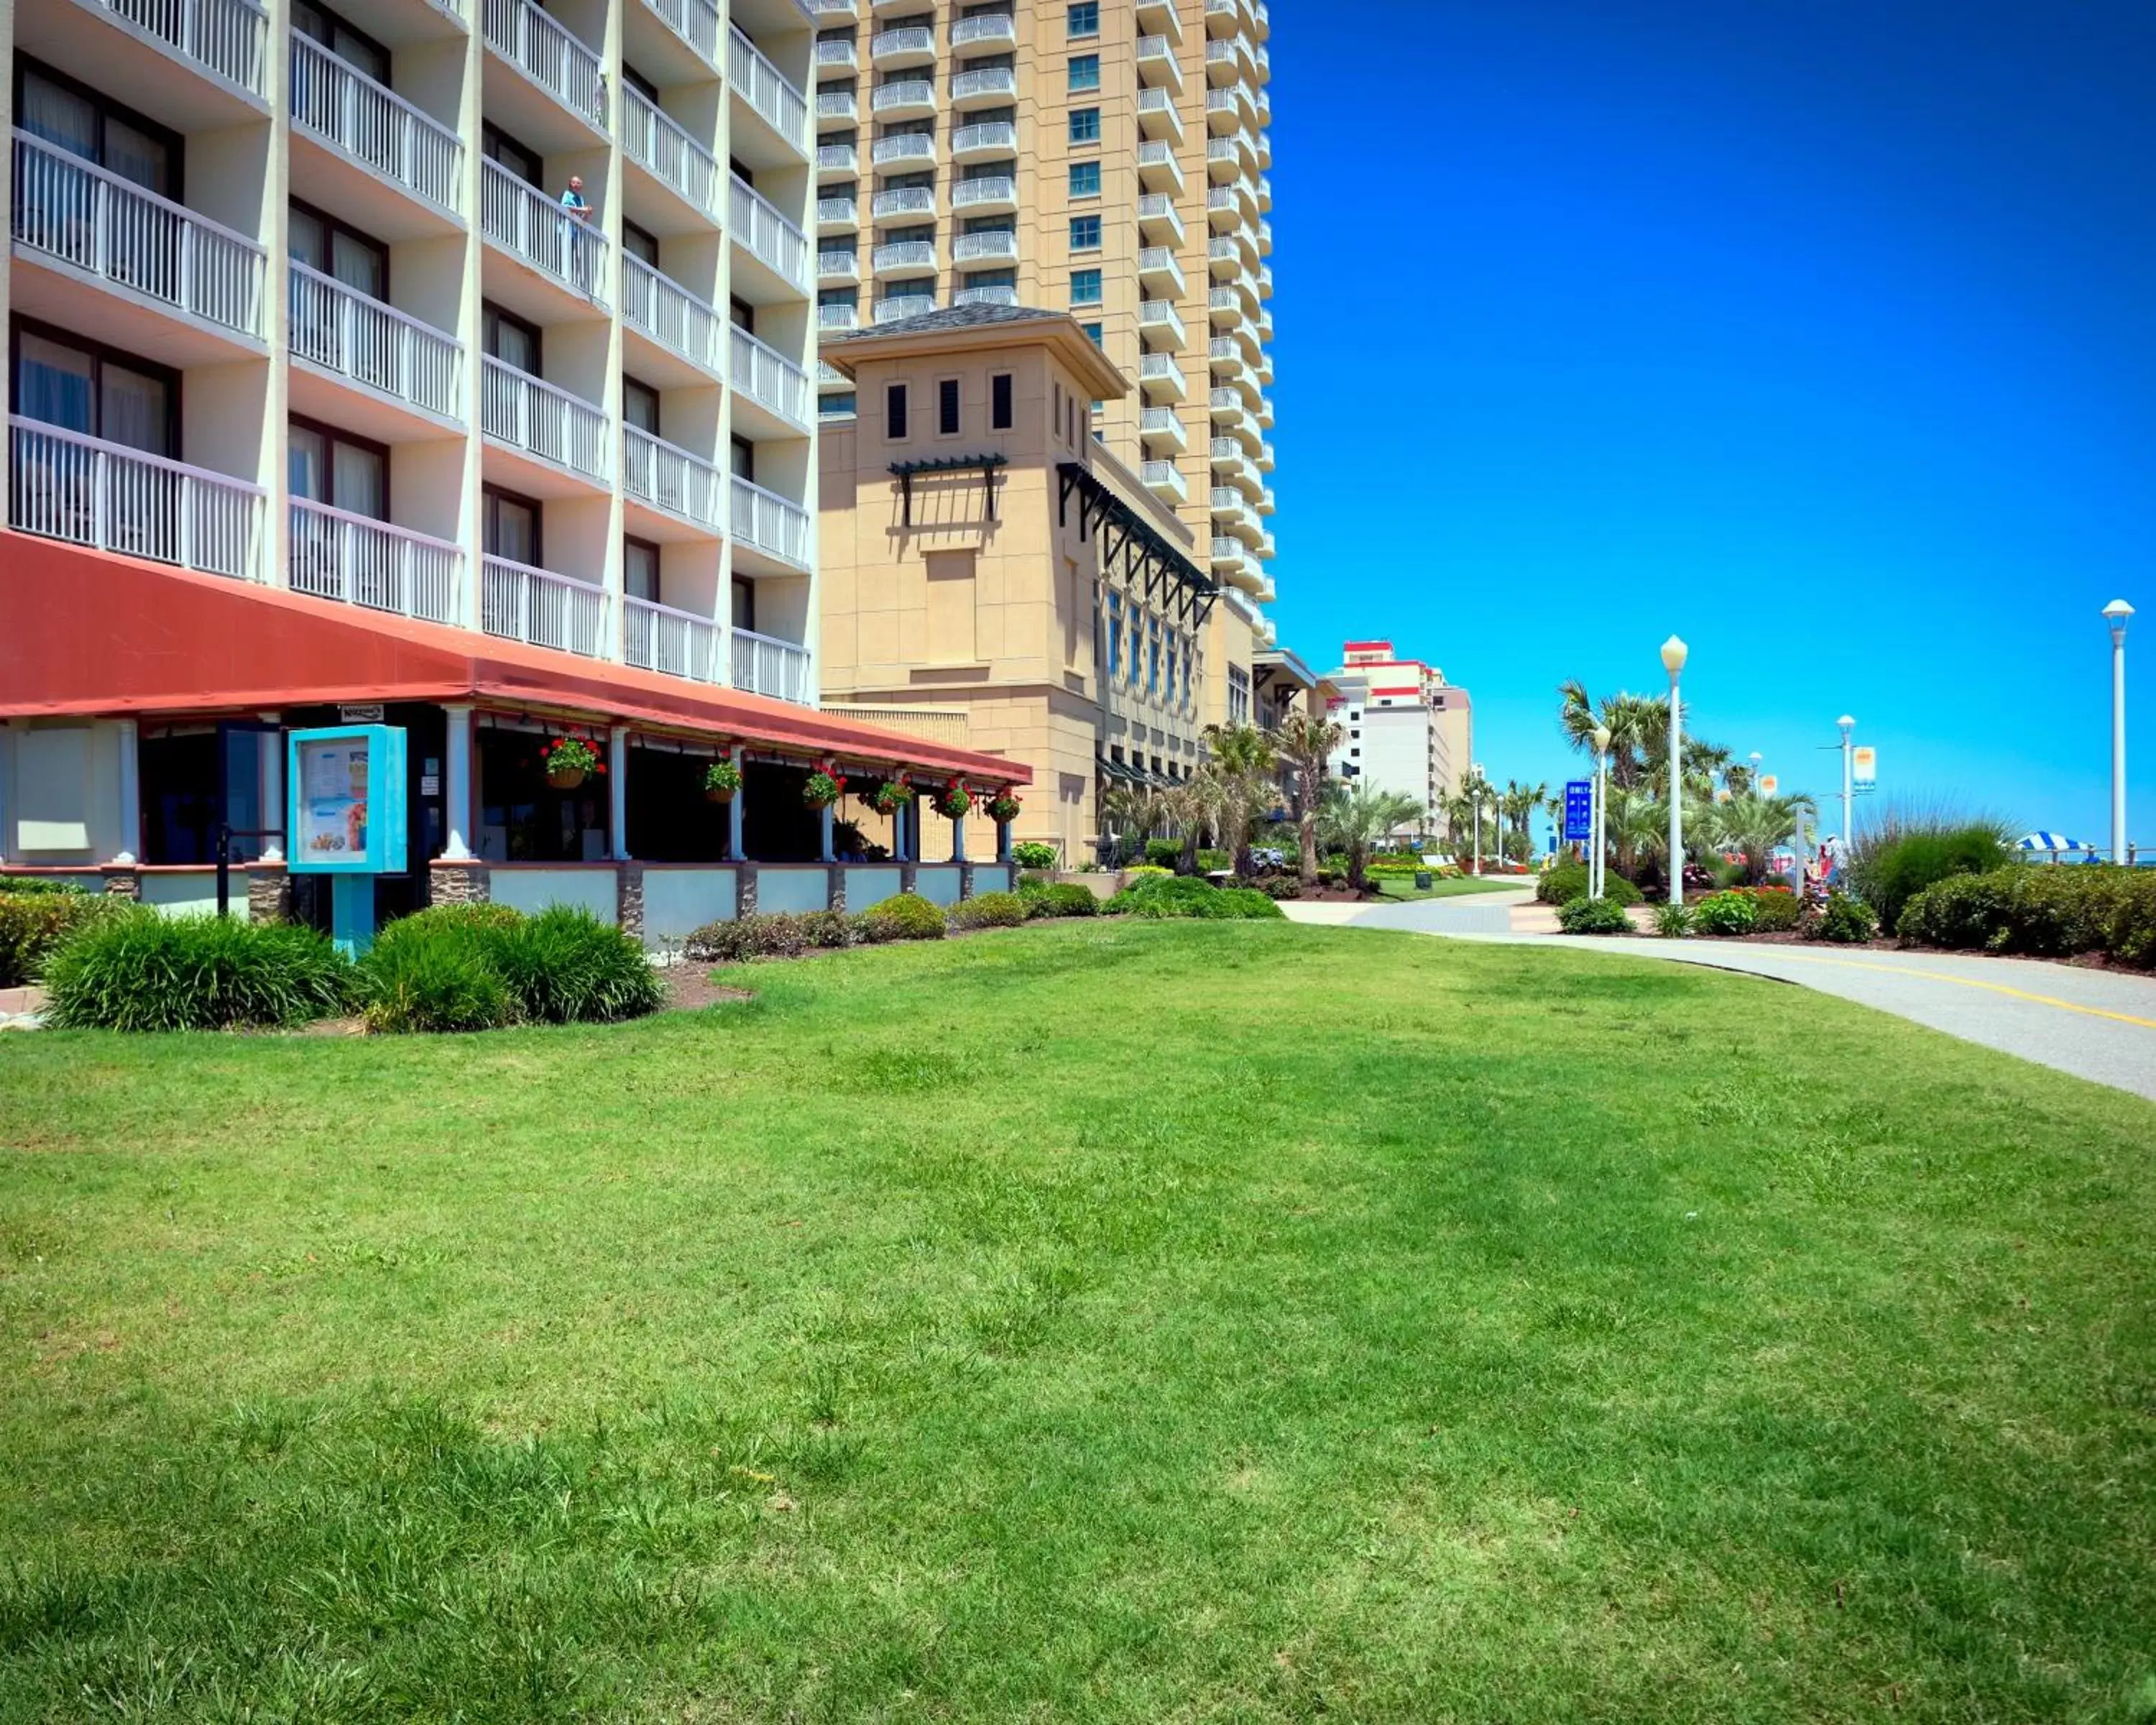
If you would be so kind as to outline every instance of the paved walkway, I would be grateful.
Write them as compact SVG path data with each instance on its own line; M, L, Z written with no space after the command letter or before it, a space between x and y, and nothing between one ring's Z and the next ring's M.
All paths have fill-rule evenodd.
M1805 986L1893 1014L1958 1037L2156 1101L2156 978L2054 963L1959 954L1650 938L1617 940L1540 932L1547 915L1527 894L1507 894L1373 906L1283 905L1296 919L1478 939L1554 945L1629 957L1663 958Z

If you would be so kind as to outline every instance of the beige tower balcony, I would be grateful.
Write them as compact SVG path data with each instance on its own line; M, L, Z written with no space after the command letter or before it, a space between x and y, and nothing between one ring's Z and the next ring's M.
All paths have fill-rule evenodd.
M874 249L870 261L871 270L879 275L899 274L911 277L937 267L937 248L933 240L908 240L880 244Z
M1204 19L1209 38L1216 39L1231 37L1240 32L1244 26L1245 16L1240 0L1204 0Z
M1137 59L1140 74L1152 86L1180 93L1183 86L1183 77L1177 54L1177 42L1163 33L1142 36L1137 44Z
M816 118L819 123L835 126L857 124L860 117L858 95L853 89L818 91L814 100Z
M1188 490L1186 483L1175 462L1165 459L1147 459L1142 464L1141 481L1157 495L1179 506L1188 501Z
M907 282L892 284L892 292L875 302L873 321L881 324L921 315L936 309L932 280L918 285Z
M805 0L806 9L814 21L819 25L831 26L859 20L862 9L862 0Z
M855 38L846 37L818 40L813 47L812 64L817 74L858 73L860 64L858 46Z
M1017 127L1009 121L973 122L954 129L950 140L952 160L961 163L1009 158L1015 154L1018 142Z
M816 147L815 165L819 180L852 179L858 177L860 170L858 146L854 142L819 142Z
M1188 346L1188 337L1177 305L1171 300L1149 298L1140 300L1139 325L1142 338L1152 351L1179 352Z
M1186 381L1175 357L1166 353L1142 354L1140 365L1141 388L1146 402L1182 401L1187 394Z
M1209 290L1208 299L1209 323L1214 331L1229 330L1241 324L1245 317L1242 300L1232 286L1214 286Z
M1207 251L1209 273L1214 282L1232 282L1245 269L1245 260L1237 239L1232 234L1216 234L1209 237Z
M1164 141L1141 141L1137 151L1137 163L1141 187L1148 192L1180 194L1185 187L1184 175L1173 144Z
M1248 65L1248 48L1241 37L1223 37L1208 40L1204 54L1204 67L1209 85L1214 90L1230 88L1242 76Z
M952 252L954 263L970 267L1016 264L1019 257L1019 238L1014 229L989 229L959 234L952 242Z
M817 255L817 280L820 286L858 282L862 275L856 250L850 247L844 249L819 249Z
M646 382L660 388L705 388L724 378L725 349L721 342L726 322L716 306L634 254L623 253L620 259L619 290L626 342L625 367Z
M855 304L820 304L817 309L817 328L820 333L834 334L849 332L860 326L859 309Z
M819 197L815 207L816 223L819 234L856 232L860 224L860 208L857 198L851 194Z
M1164 193L1142 193L1138 203L1138 216L1141 239L1146 244L1180 246L1186 238L1185 224L1173 199Z
M934 187L907 187L883 189L874 193L870 205L872 218L880 223L900 219L933 216L937 210L936 192Z
M870 63L880 71L930 66L935 59L935 31L929 26L909 26L878 30L870 39Z
M1014 177L1005 174L959 180L951 187L951 206L954 213L970 217L1015 212L1017 208L1017 182Z
M1017 289L1013 285L999 283L978 283L974 278L962 278L966 282L952 295L952 305L1014 305L1018 303Z
M1188 448L1188 434L1179 413L1173 407L1147 406L1141 409L1141 434L1149 455L1155 454L1159 449L1167 449L1180 454Z
M953 19L950 28L950 44L954 54L961 58L991 53L1010 51L1016 47L1017 35L1014 18L1010 13L993 13Z
M890 121L932 116L937 110L938 105L934 83L930 78L909 76L877 85L871 94L870 110L878 121Z
M1217 335L1210 338L1208 347L1209 365L1215 379L1227 384L1239 383L1250 374L1249 357L1240 342L1232 336Z
M484 41L491 60L514 75L489 77L485 90L488 116L529 143L551 152L589 147L609 133L608 88L598 53L531 0L479 0Z
M953 109L963 111L1004 105L1015 102L1018 94L1018 73L1011 67L979 67L959 70L951 80L951 95Z
M1142 285L1153 295L1179 297L1187 290L1183 273L1173 249L1167 247L1146 247L1140 250L1137 270Z
M1137 24L1142 32L1163 33L1178 41L1181 38L1181 23L1176 0L1137 0L1136 9Z
M1163 89L1142 89L1138 92L1137 111L1141 137L1146 140L1180 142L1183 136L1183 124L1174 94Z
M881 171L914 171L933 167L937 158L936 140L932 133L910 132L887 136L875 140L871 149L872 166Z
M1209 182L1214 186L1230 185L1244 176L1245 169L1234 139L1229 137L1215 137L1209 139L1206 153L1207 170Z

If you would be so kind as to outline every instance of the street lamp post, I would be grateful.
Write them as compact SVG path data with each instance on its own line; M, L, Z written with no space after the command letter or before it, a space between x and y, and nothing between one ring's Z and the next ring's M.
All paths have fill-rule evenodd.
M1472 788L1474 834L1473 872L1478 878L1481 872L1481 845L1480 821L1482 783L1478 766L1475 770L1475 781Z
M1836 721L1841 737L1842 772L1842 814L1840 843L1844 855L1847 854L1853 839L1853 768L1852 732L1856 721L1852 716L1845 714Z
M1669 902L1681 906L1683 901L1681 759L1681 721L1680 678L1688 653L1686 644L1673 634L1663 644L1660 654L1670 679L1669 745Z
M1589 897L1599 898L1604 893L1606 849L1606 798L1608 754L1612 735L1608 726L1598 725L1593 734L1596 758L1591 824L1593 850L1590 860Z
M2102 614L2108 624L2112 646L2112 857L2114 865L2128 863L2124 640L2128 621L2133 614L2133 608L2123 599L2116 599L2104 608Z

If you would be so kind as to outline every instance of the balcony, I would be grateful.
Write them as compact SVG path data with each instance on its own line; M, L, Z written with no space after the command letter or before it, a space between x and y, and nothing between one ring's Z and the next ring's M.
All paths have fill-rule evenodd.
M557 203L490 159L482 162L481 228L485 237L516 259L598 310L608 309L598 285L602 280L608 241L596 226L566 216Z
M1269 398L1259 395L1255 413L1258 425L1264 429L1271 429L1275 424L1275 411L1273 404Z
M1204 64L1209 83L1215 88L1225 88L1233 85L1241 74L1242 68L1239 64L1239 48L1243 56L1247 56L1247 48L1242 48L1239 39L1209 39L1205 49Z
M859 174L860 166L857 147L855 143L819 143L815 154L815 165L819 179L851 177Z
M1139 322L1142 336L1171 351L1178 351L1186 347L1188 336L1177 307L1171 300L1147 299L1140 301Z
M1015 179L1009 175L994 175L957 181L952 188L952 207L954 212L974 215L1015 212L1017 206L1017 187Z
M1144 398L1147 403L1183 400L1187 392L1184 377L1173 357L1168 354L1145 354L1141 357L1140 380Z
M1187 290L1184 275L1173 251L1167 247L1147 247L1141 249L1138 261L1141 285L1158 295L1164 291L1178 297Z
M952 242L952 256L955 263L970 265L1006 263L1015 264L1019 255L1018 235L1013 229L994 229L962 234Z
M858 307L850 304L824 304L818 306L817 326L819 332L832 333L850 332L859 326Z
M1144 407L1141 414L1141 435L1148 444L1164 444L1180 453L1187 448L1187 434L1180 416L1174 408L1168 407Z
M1275 467L1275 452L1272 444L1269 442L1260 443L1256 465L1260 471L1268 473L1273 471Z
M1137 110L1141 136L1144 140L1180 141L1183 136L1183 125L1173 93L1160 89L1145 89L1138 93Z
M819 123L854 124L859 121L857 95L853 90L819 90L815 100L816 118Z
M1210 539L1209 560L1215 575L1225 573L1232 577L1245 572L1248 568L1246 549L1240 541L1230 536L1216 534Z
M624 154L697 213L716 223L719 164L681 126L634 87L626 88L621 119Z
M895 272L917 273L924 270L932 270L936 264L936 245L932 240L908 240L877 245L872 253L871 269L879 275Z
M721 321L716 308L633 254L622 256L620 287L624 324L703 373L711 377L721 376L723 358L718 342Z
M1216 90L1207 91L1206 110L1209 132L1214 137L1234 136L1247 116L1241 110L1237 94L1234 90Z
M251 483L86 436L18 415L11 416L9 524L14 530L100 550L245 580L260 580L264 493Z
M1018 304L1017 289L1014 286L1000 284L962 286L952 296L952 305L1014 305Z
M1210 490L1209 506L1212 515L1217 519L1235 520L1249 506L1243 492L1233 487L1216 485Z
M807 0L808 10L819 24L830 24L858 20L860 12L860 0Z
M734 95L744 100L750 112L759 118L789 157L797 159L807 157L810 144L806 99L803 94L737 27L729 29L727 66ZM732 141L736 154L743 154L747 128L735 126ZM754 166L769 165L762 158L767 152L752 151L743 157Z
M1217 234L1209 238L1207 252L1209 270L1215 281L1230 281L1241 273L1245 266L1239 240L1232 234Z
M612 633L608 627L608 594L598 586L493 555L481 561L480 616L481 629L490 634L593 658L603 656Z
M934 31L927 26L912 26L879 31L871 37L869 48L871 64L880 69L896 69L932 64L935 56Z
M723 631L714 620L641 598L626 596L623 599L623 660L633 667L712 684L724 683Z
M462 624L463 551L458 545L296 496L289 500L287 578L291 590L325 599L444 624Z
M1147 244L1180 246L1185 240L1185 225L1173 200L1165 193L1143 193L1138 200L1138 218L1142 240Z
M908 187L876 192L871 201L871 216L875 221L881 222L907 216L933 215L936 207L934 188L930 187Z
M1138 0L1136 10L1138 26L1142 30L1164 33L1179 41L1182 32L1175 0Z
M1218 331L1240 324L1244 317L1242 300L1234 287L1214 287L1209 290L1208 299L1209 321L1212 329Z
M488 439L547 465L580 476L603 487L608 481L607 418L598 408L557 387L489 356L485 358L482 388L482 429Z
M461 388L462 346L452 337L305 264L288 264L290 357L366 388L398 405L415 408L439 418L461 424L464 412Z
M1142 36L1136 45L1138 70L1152 85L1179 92L1183 87L1183 73L1176 54L1176 44L1163 33Z
M819 250L817 258L817 278L819 285L834 285L858 281L860 278L858 254L854 249L840 250Z
M136 46L115 40L110 44L116 59L126 61L129 83L149 82L170 73L167 59L180 61L190 70L240 94L246 100L225 103L234 119L257 117L266 104L270 22L265 8L247 0L76 0L83 10L107 18L126 36L152 45L156 60ZM18 18L15 26L15 46L27 50L30 18Z
M1260 220L1256 224L1257 250L1260 257L1270 257L1273 249L1273 231L1269 222Z
M973 123L957 128L951 136L951 152L954 162L964 162L993 158L1009 158L1015 154L1018 141L1016 124L1007 120Z
M625 495L677 520L719 536L725 533L723 476L713 464L634 426L623 427L623 489Z
M1015 18L1008 12L957 18L951 25L950 41L953 52L960 56L1014 49L1016 42Z
M1276 504L1275 494L1271 487L1263 487L1256 507L1260 516L1270 516L1276 512Z
M18 130L14 135L12 233L16 254L57 268L56 275L93 279L131 300L194 321L221 339L179 352L161 349L159 357L183 362L234 357L223 340L236 335L254 344L265 341L265 254L252 239ZM104 334L111 320L106 308L86 305L67 280L49 278L49 288L17 274L13 289L14 309L46 316L88 334ZM112 339L125 341L126 330L113 329Z
M750 549L793 570L805 570L808 561L811 526L807 511L799 505L737 475L732 477L732 528L738 563L742 549Z
M461 201L462 145L455 133L306 37L295 33L291 37L292 125L300 132L311 135L397 187L444 211L455 212Z
M936 142L932 134L925 133L898 133L879 138L873 144L871 154L873 165L879 169L895 167L914 169L933 166L936 160Z
M1204 16L1208 36L1215 39L1230 38L1240 29L1241 18L1239 0L1205 0Z
M1250 11L1253 34L1260 44L1269 40L1270 33L1269 8L1265 0L1251 0Z
M871 95L871 112L880 120L895 120L932 116L937 105L934 84L930 80L910 78L877 85Z
M1010 67L985 67L958 71L950 81L953 109L962 110L1007 105L1015 101L1017 95L1017 73Z
M732 239L783 283L805 295L809 291L808 242L802 231L737 175L732 179L731 228Z
M487 46L577 120L603 136L608 130L607 89L598 54L531 0L482 0L482 31ZM560 147L552 140L542 137L533 140L546 147Z
M708 64L716 69L720 64L719 51L721 19L718 8L710 0L644 0L649 9L684 41Z
M1184 176L1173 145L1163 141L1140 141L1137 151L1137 163L1141 186L1147 191L1182 193L1184 188Z
M732 685L737 690L799 704L814 705L810 657L804 646L737 628L730 630Z
M1213 185L1227 185L1243 177L1245 171L1244 165L1238 157L1236 141L1231 138L1212 138L1208 141L1206 156L1209 178Z
M1205 198L1209 230L1215 234L1230 234L1245 218L1240 206L1237 188L1227 186L1209 186Z
M859 205L854 196L819 198L816 205L816 220L819 234L856 231L859 226Z
M878 301L874 310L874 322L880 325L924 314L935 309L935 302L932 292L899 294Z
M1141 472L1142 482L1158 495L1173 499L1178 505L1187 501L1187 487L1182 474L1173 462L1163 459L1152 459L1142 462Z
M857 44L852 37L819 40L814 45L813 64L818 72L837 71L858 72L859 57Z
M803 368L747 331L736 325L731 326L731 382L733 387L737 429L741 429L744 408L752 405L779 421L779 429L807 431L809 410L808 380Z

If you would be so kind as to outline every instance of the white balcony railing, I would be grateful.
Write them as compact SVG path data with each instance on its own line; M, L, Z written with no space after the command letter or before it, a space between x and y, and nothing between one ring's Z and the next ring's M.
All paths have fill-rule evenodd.
M711 463L634 426L624 426L624 488L627 494L721 535L725 531L721 475Z
M651 10L704 59L716 69L719 64L720 11L711 0L644 0Z
M120 287L250 337L264 337L264 250L248 238L17 129L14 136L12 228L14 243L90 273Z
M558 204L490 159L482 162L481 226L486 236L603 310L607 304L599 289L607 244L606 237L593 221L579 221L564 213Z
M934 87L932 82L920 79L909 79L880 85L873 91L870 105L872 113L883 114L895 110L932 107L935 104Z
M857 199L851 196L820 197L816 203L816 218L819 226L828 224L858 227L859 212Z
M952 79L952 100L962 102L998 96L1014 99L1017 92L1017 74L1009 67L987 67L960 71Z
M850 304L820 304L817 309L817 323L819 331L850 331L859 326L858 306Z
M953 241L953 259L957 262L1015 261L1018 256L1018 238L1012 229L988 229L961 234Z
M872 256L872 267L878 274L906 270L933 269L936 260L936 247L932 240L909 240L889 243L875 248Z
M309 266L295 262L289 264L289 326L292 355L398 399L449 418L461 419L461 345L449 336Z
M892 59L901 56L913 58L933 57L934 32L927 26L906 26L879 31L870 38L870 49L872 61Z
M491 556L482 558L480 601L480 626L486 634L592 657L603 656L608 640L608 595L601 587L501 557Z
M953 305L1014 305L1019 302L1015 286L1001 284L961 286L952 295Z
M1016 200L1016 181L1012 176L994 175L957 181L952 188L952 209L957 211L993 204L1014 203Z
M936 145L932 135L926 133L903 133L890 135L876 140L871 148L872 165L880 167L902 162L933 162L936 157Z
M289 504L287 570L290 588L316 597L441 624L460 624L463 552L458 545L295 496Z
M570 111L603 133L608 130L607 89L597 54L531 0L483 0L483 31L485 43Z
M858 253L854 249L819 249L817 258L817 274L819 282L852 282L860 280Z
M715 157L693 139L687 131L639 90L630 87L624 104L622 136L624 152L696 208L716 218L719 166Z
M935 208L935 192L933 187L906 187L880 191L875 193L871 202L872 219L881 221L904 215L933 214Z
M859 160L857 146L852 142L819 143L815 154L816 166L819 172L850 173L858 172Z
M803 232L737 175L731 181L731 227L735 238L746 244L750 252L784 279L806 292L808 287L808 244Z
M1015 151L1017 145L1017 128L1008 120L973 123L957 129L952 136L953 153L963 155L994 151Z
M11 416L9 525L17 531L121 554L242 579L258 580L264 493L249 483L16 415Z
M1147 460L1142 465L1141 480L1149 488L1168 491L1180 501L1187 497L1186 484L1174 462L1164 460Z
M624 598L623 651L624 662L634 667L709 683L723 683L721 648L723 632L713 620L634 597Z
M876 301L874 311L874 321L879 325L925 314L936 309L932 293L902 294Z
M294 124L322 138L403 187L443 208L454 209L460 200L461 143L456 134L306 36L292 34L291 94Z
M808 110L804 96L738 28L732 28L729 36L729 72L734 88L790 146L805 154L808 147Z
M806 648L736 627L731 633L732 684L738 690L806 705L812 702L809 679L810 660Z
M859 117L857 97L853 90L819 91L815 100L815 113L819 122L855 122Z
M91 0L92 4L130 24L230 83L258 96L267 96L264 77L270 23L265 8L250 0Z
M731 382L737 397L746 396L787 421L805 427L808 418L809 388L804 370L738 325L732 326Z
M1009 13L980 14L956 20L951 26L950 40L954 48L985 44L1015 44L1016 37L1014 17Z
M835 68L846 70L858 70L859 59L856 44L852 38L834 38L819 41L814 44L814 64L819 69Z
M659 343L711 372L719 373L723 362L718 338L721 321L715 308L634 254L623 254L621 290L624 321Z
M482 428L487 436L603 483L608 480L606 417L598 408L550 383L489 356L483 365Z
M803 567L807 566L810 520L803 507L737 475L732 476L732 531L737 542L748 544L778 558Z

